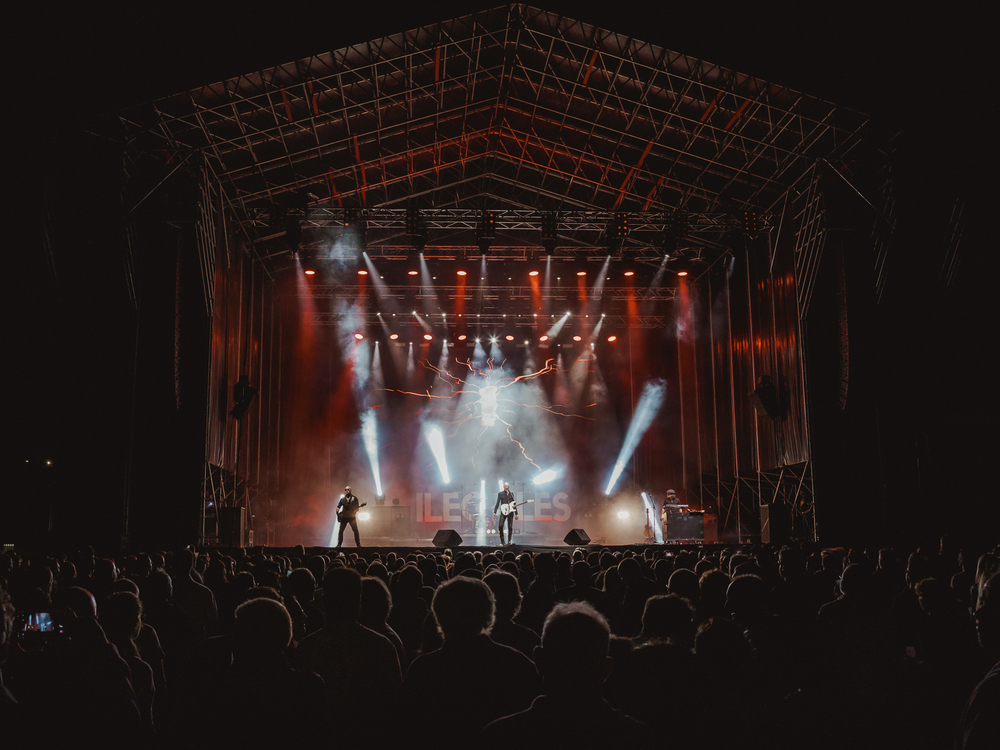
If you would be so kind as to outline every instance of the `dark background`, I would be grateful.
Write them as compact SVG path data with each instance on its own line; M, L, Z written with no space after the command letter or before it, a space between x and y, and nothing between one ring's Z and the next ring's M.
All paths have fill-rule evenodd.
M845 251L851 325L851 379L847 408L840 409L834 366L836 341L830 317L819 313L810 322L812 412L821 534L825 543L928 539L948 530L995 542L998 498L993 472L997 462L994 292L997 143L988 128L996 122L996 65L985 4L949 4L926 11L904 3L767 3L711 4L572 2L540 3L553 11L817 96L873 116L873 141L883 144L900 132L892 162L897 195L897 228L885 294L877 304L871 292L870 255ZM270 9L228 2L159 4L114 2L95 7L29 4L5 19L3 351L5 404L0 487L0 543L19 535L68 543L85 537L114 548L127 489L139 493L156 478L141 474L143 458L154 451L183 454L184 427L159 421L160 406L143 401L132 414L132 376L151 382L173 376L135 341L136 311L130 303L121 248L121 164L115 148L87 131L98 130L101 116L189 88L489 7L489 3L273 5ZM946 288L942 272L956 198L967 211L957 278ZM155 256L141 260L142 306L172 305L172 290L158 281ZM839 203L836 220L852 228L872 225L864 207L848 196ZM172 309L163 320L144 312L144 325L170 325ZM817 303L832 294L829 284L817 290Z

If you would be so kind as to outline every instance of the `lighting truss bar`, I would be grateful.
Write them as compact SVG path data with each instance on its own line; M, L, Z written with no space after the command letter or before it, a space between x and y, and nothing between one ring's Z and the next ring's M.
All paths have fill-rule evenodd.
M477 229L483 213L476 209L454 208L420 209L424 230L451 231L473 231ZM743 228L743 213L702 212L684 215L687 221L686 232L689 236L703 231L738 230ZM535 232L540 236L543 212L530 209L495 210L496 232L515 231ZM560 232L584 231L604 232L615 213L600 211L568 211L559 213ZM401 208L354 209L358 218L365 221L368 229L398 230L405 233L407 211ZM303 227L321 228L344 225L345 208L314 207L307 210L289 210L288 215L300 219ZM648 211L628 214L629 236L637 232L661 232L676 222L675 212ZM252 212L249 224L258 227L269 227L270 209L260 208ZM773 226L773 217L768 213L758 213L759 231L769 231Z
M479 329L493 328L516 331L533 327L533 317L526 315L514 317L497 312L468 315L460 325L466 333ZM607 314L603 323L607 330L642 329L661 329L677 320L671 315L642 315L631 318L626 315ZM412 328L415 334L425 332L425 327L409 315L401 314L395 318L380 317L374 312L357 313L353 312L350 317L355 321L359 316L372 331L384 320L391 320L393 329L397 331ZM338 312L315 311L305 315L303 320L310 325L336 325L344 316ZM457 330L459 325L455 318L449 318L443 326L432 313L427 321L440 337L450 330ZM561 343L563 347L582 346L582 342L555 340L548 342L538 342L534 333L529 333L532 343L539 346L552 346L556 343ZM517 338L518 344L524 339ZM592 323L595 316L591 316Z
M520 285L490 286L483 287L465 287L461 296L465 301L470 302L480 299L531 300L538 295L541 300L565 300L573 306L579 305L579 291L574 285L563 288L547 287L533 292L532 286ZM633 297L637 302L671 300L676 298L676 289L671 287L634 288L607 285L597 292L593 288L588 291L587 299L593 301L624 302ZM407 298L428 299L439 298L453 300L459 297L460 287L435 284L430 292L422 292L423 286L416 283L412 285L388 284L378 289L379 299L403 299ZM310 286L308 294L295 294L290 296L318 299L349 299L357 296L357 286L316 284Z

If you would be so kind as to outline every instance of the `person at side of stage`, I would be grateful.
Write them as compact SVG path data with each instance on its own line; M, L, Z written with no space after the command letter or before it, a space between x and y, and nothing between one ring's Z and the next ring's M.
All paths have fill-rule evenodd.
M516 507L509 513L505 514L501 513L498 528L500 538L501 546L505 546L504 533L505 526L507 530L507 544L512 544L513 526L513 522L518 516ZM510 490L509 482L505 482L503 490L498 495L492 516L496 516L502 505L509 505L515 503L515 496Z
M359 500L352 494L351 487L347 486L337 506L337 512L340 523L339 522L338 541L337 548L341 547L343 543L343 539L346 525L350 525L353 531L356 546L361 547L357 521L357 516L360 506Z

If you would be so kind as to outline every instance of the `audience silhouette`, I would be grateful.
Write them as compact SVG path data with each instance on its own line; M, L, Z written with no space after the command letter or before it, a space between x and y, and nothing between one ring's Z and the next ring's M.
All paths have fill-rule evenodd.
M827 548L800 542L779 548L749 545L685 550L658 547L614 550L359 552L350 555L269 549L154 552L111 558L86 547L68 555L0 555L0 735L4 747L67 747L97 737L102 748L253 747L355 743L376 747L439 742L607 748L657 740L680 746L874 747L915 749L996 747L1000 722L1000 549L977 557L947 536L933 545L910 550Z

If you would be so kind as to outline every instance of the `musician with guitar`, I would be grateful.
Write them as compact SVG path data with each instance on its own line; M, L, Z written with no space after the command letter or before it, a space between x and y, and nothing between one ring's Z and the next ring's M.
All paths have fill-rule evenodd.
M357 518L358 511L368 503L359 503L359 500L352 494L351 487L347 485L337 507L337 519L339 523L338 540L337 548L339 549L342 545L344 536L345 526L349 524L353 531L356 546L360 547L360 538L358 529Z
M500 510L500 519L498 524L501 546L505 546L504 535L504 528L507 527L507 540L506 544L512 544L513 540L513 522L517 517L517 506L525 503L516 503L514 494L510 490L509 482L505 482L503 490L498 494L493 513L495 517Z

